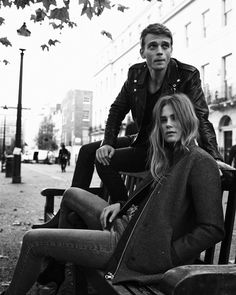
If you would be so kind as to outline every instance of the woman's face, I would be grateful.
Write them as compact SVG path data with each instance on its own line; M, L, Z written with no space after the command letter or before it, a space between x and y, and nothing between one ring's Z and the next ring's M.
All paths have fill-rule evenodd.
M163 136L165 142L170 143L174 143L178 142L181 138L182 134L182 129L180 123L176 117L176 116L171 105L167 104L162 108L161 115L161 128Z

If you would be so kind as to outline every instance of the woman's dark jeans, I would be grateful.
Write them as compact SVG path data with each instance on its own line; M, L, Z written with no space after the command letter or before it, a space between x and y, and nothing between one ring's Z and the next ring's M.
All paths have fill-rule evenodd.
M21 250L11 283L5 295L25 295L29 290L36 280L41 270L42 264L49 257L62 262L73 262L83 267L104 268L113 253L118 241L128 222L117 219L110 231L106 230L102 230L100 220L100 215L103 209L109 204L99 197L81 189L75 188L70 188L65 193L61 205L59 224L59 228L55 229L34 229L27 232L24 237ZM86 229L73 229L67 218L71 212L76 212L81 220L81 228L88 228Z

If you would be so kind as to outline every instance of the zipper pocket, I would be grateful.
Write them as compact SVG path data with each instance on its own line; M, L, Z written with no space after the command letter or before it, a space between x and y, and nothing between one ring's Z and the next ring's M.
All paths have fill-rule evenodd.
M123 259L124 254L131 238L138 222L140 219L146 207L150 201L153 197L153 195L151 199L150 197L149 199L146 203L136 222L131 232L129 237L123 250L119 261L115 270L114 273L109 272L105 275L105 279L107 275L107 280L113 280L118 270ZM159 185L163 185L162 184L161 180L162 182L163 177L162 176L159 182ZM160 191L160 186L157 193L158 195Z

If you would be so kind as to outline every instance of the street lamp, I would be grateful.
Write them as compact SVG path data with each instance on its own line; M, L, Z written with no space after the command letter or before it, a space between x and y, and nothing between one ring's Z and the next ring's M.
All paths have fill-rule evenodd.
M23 69L23 61L24 53L25 49L20 49L21 53L20 68L19 87L18 98L17 113L16 128L15 143L15 147L13 153L14 157L13 164L13 169L12 182L15 183L21 183L21 123L22 103L22 89Z
M22 103L22 89L23 69L23 61L24 53L25 49L20 49L20 53L21 57L20 62L20 68L19 85L18 100L17 111L16 130L15 143L15 147L13 152L14 158L13 162L13 166L12 183L21 183L21 123ZM17 30L18 35L29 37L31 33L30 32L26 27L27 26L24 22L21 28Z
M6 115L4 111L4 120L3 135L2 149L1 162L1 172L4 172L5 170L5 160L6 162L5 153L5 146L6 130ZM1 107L5 110L7 109L7 106L3 106L5 107Z

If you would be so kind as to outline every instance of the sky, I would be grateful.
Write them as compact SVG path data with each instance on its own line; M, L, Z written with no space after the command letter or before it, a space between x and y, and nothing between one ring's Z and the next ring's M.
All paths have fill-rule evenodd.
M74 5L71 10L70 15L71 19L78 22L78 27L71 29L66 29L60 34L55 30L51 29L47 24L36 24L28 19L35 9L5 9L1 8L0 13L0 17L5 18L5 23L0 28L0 37L7 37L13 46L11 47L6 47L0 44L0 61L6 59L10 62L7 66L0 62L0 78L1 84L0 105L16 106L18 98L20 59L20 53L19 48L26 48L23 65L23 75L22 106L34 110L39 110L42 106L47 105L53 106L57 103L61 103L67 92L71 89L80 89L93 90L92 78L95 73L95 68L96 60L99 59L99 53L111 40L101 34L102 30L109 31L114 38L123 30L140 11L151 3L144 0L138 0L112 1L112 3L119 3L131 7L123 13L116 10L108 10L99 17L95 17L90 20L85 16L80 16L82 6L78 4L78 0L71 1ZM18 36L16 30L22 26L23 22L26 22L27 27L31 32L31 37L26 37ZM50 39L58 39L62 43L57 43L56 46L51 46L49 51L43 51L39 46L45 43Z

